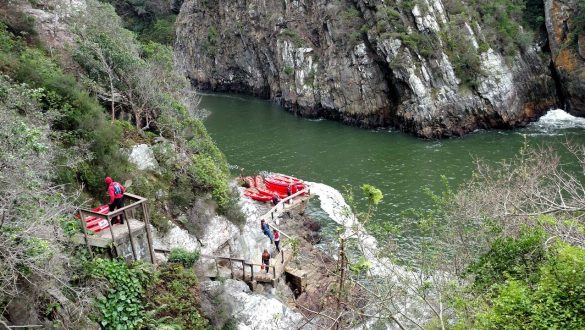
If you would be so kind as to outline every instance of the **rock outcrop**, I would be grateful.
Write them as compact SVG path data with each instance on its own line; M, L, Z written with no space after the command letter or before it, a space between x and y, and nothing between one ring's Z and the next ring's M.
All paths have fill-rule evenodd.
M562 96L566 110L572 114L579 116L585 116L585 32L576 30L576 21L580 13L581 19L585 21L585 8L580 8L580 1L576 0L545 0L545 20L548 33L551 52L555 70L558 77Z
M478 128L521 126L559 104L555 83L549 65L549 56L536 43L506 54L486 39L479 24L447 9L441 0L431 0L391 2L380 0L329 1L321 0L285 0L217 1L185 0L177 22L176 63L198 88L217 91L243 92L277 101L296 114L309 117L322 117L364 127L394 126L417 135L430 138L464 134Z

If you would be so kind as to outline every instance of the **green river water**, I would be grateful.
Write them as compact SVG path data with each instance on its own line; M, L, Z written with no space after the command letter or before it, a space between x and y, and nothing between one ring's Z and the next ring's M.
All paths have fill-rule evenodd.
M568 140L585 143L585 120L569 116L561 111L561 119L558 115L532 124L528 128L506 131L479 131L461 138L431 141L421 139L389 129L369 130L346 126L341 123L323 120L309 120L297 117L272 103L246 96L206 94L202 96L201 106L211 113L204 121L209 133L227 157L234 175L239 175L241 167L246 175L254 175L261 171L277 172L295 176L308 181L323 183L340 190L346 185L358 187L365 183L371 184L383 191L384 197L374 220L396 224L401 221L400 213L406 209L429 206L429 202L422 190L426 187L437 190L442 187L440 176L444 174L455 188L471 175L474 168L473 160L478 158L494 162L512 158L523 144L525 136L529 145L550 144L559 145ZM403 242L413 242L412 234L404 233Z

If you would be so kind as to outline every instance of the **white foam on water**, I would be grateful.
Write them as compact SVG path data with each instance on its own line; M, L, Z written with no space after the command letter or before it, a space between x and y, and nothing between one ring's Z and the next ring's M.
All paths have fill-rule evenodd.
M576 117L560 109L555 109L549 111L536 122L529 125L531 127L549 130L573 128L585 128L585 118Z

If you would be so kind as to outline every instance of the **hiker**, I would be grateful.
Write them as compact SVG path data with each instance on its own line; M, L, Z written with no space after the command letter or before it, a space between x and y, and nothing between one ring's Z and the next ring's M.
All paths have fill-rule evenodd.
M113 181L111 177L106 177L105 182L108 186L109 202L108 204L110 213L116 209L124 208L124 197L125 189L120 183ZM120 224L124 224L124 219L121 213L119 216L111 220L111 226L114 222L116 218Z
M273 239L272 234L268 225L264 220L261 220L261 229L266 236L270 239L272 245L273 242Z
M272 201L273 205L276 206L280 201L281 200L279 196L275 193L273 196Z
M269 272L269 268L270 258L271 257L269 251L268 253L267 249L264 249L264 251L262 254L262 264L263 264L266 271L267 274Z
M279 244L280 238L280 234L278 230L276 229L274 229L273 232L274 241L276 248L277 252L280 252Z

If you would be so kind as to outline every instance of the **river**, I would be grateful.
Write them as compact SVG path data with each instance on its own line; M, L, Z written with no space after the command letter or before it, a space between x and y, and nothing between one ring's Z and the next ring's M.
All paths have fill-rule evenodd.
M346 126L340 123L324 120L309 120L298 117L270 102L240 95L204 94L200 105L210 113L204 122L210 134L227 157L234 175L239 175L241 168L246 175L254 175L262 171L277 172L295 176L308 181L324 183L342 191L346 185L356 188L366 183L374 185L385 194L374 220L382 223L401 224L401 212L409 208L427 207L430 203L423 190L426 186L438 192L442 187L440 179L442 174L448 178L451 186L456 187L469 178L474 168L474 159L496 162L514 157L526 139L529 145L558 145L569 140L579 143L585 143L585 119L573 117L560 110L551 111L540 120L523 129L478 131L461 138L430 141L421 139L390 129L369 130ZM406 246L417 242L416 233L405 231L397 239ZM313 208L312 212L317 216L324 216ZM357 190L356 198L361 196Z

